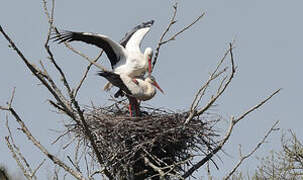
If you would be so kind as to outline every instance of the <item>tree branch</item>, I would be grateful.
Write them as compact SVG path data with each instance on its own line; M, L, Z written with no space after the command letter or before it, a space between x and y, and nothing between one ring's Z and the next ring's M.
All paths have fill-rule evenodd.
M201 160L197 163L192 166L189 170L184 173L182 177L185 178L189 177L192 173L198 169L211 159L223 146L226 143L230 136L232 132L235 125L247 115L254 111L260 107L269 100L281 90L279 89L273 93L267 98L241 115L241 116L235 119L234 117L231 117L230 124L227 132L224 137L220 142L218 146L215 148Z
M225 178L224 176L224 180L228 180L231 176L243 162L245 160L250 157L250 156L256 152L256 150L260 148L263 143L264 145L266 138L267 140L267 138L273 131L277 130L276 126L279 122L280 121L276 121L273 125L268 131L262 139L251 152L244 156L243 157L240 153L240 158L238 162L235 166L228 174Z
M193 117L198 116L202 114L211 107L216 100L220 97L229 85L231 82L233 78L236 71L232 50L233 49L233 45L234 44L230 43L229 48L226 52L223 57L219 62L215 70L213 71L208 80L198 91L191 105L189 115L184 124L187 124ZM208 102L204 107L197 110L197 108L201 100L205 93L206 89L212 81L218 77L224 72L228 69L224 68L221 72L219 69L226 58L228 54L230 54L231 66L231 72L229 78L223 87L222 84L226 78L223 78L216 94L217 95L211 96L211 98Z
M55 156L48 152L46 148L40 144L40 142L36 140L36 139L31 133L26 126L19 116L11 106L10 108L8 108L10 112L14 117L20 126L23 133L27 136L29 140L33 142L33 144L55 164L59 165L61 167L66 171L68 172L77 179L81 180L85 180L85 178L79 172L75 171L69 167L65 164L59 159Z
M160 37L159 41L157 45L154 58L152 64L152 70L153 70L158 58L160 50L160 47L165 44L169 42L170 41L175 40L176 37L191 27L199 21L205 14L204 12L197 18L191 23L187 26L182 29L178 32L176 33L166 40L163 40L166 35L169 31L173 24L177 23L176 22L175 18L177 13L177 4L176 2L173 6L173 10L174 8L173 14L167 27L164 31Z
M90 63L87 67L85 72L84 72L83 76L80 81L78 85L75 89L74 93L74 97L76 97L78 93L78 92L80 89L83 83L86 78L89 71L93 64L96 63L97 63L98 60L102 55L104 51L102 50L99 54L93 61L94 63L91 62Z
M49 85L49 83L43 78L45 78L45 74L35 66L28 61L23 54L17 47L15 44L4 31L0 25L0 31L4 36L10 44L12 48L16 51L19 56L23 61L28 68L40 81L49 91L63 108L64 108L66 112L71 118L75 120L76 119L72 109L68 104L64 96L57 93L57 90L53 89L53 87Z

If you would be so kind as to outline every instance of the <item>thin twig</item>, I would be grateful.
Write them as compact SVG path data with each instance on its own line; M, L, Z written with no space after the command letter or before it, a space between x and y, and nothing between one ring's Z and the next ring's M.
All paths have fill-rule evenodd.
M220 142L216 148L215 148L201 160L197 163L195 164L181 176L184 178L186 178L192 175L194 171L195 171L198 169L211 159L223 146L226 143L230 136L232 132L235 125L247 115L254 111L260 107L269 100L281 90L279 89L273 93L267 98L259 103L258 104L242 114L242 115L237 118L231 117L230 124L228 129L224 137Z
M224 85L222 89L213 97L210 100L206 105L206 106L202 108L197 111L197 115L199 115L203 113L208 109L209 109L214 102L216 102L216 101L223 93L229 85L231 82L233 78L236 71L234 63L234 60L232 50L233 48L231 43L229 44L230 46L230 51L231 67L231 73L228 80L227 81ZM220 87L221 89L221 86Z
M27 136L30 141L32 141L35 146L44 154L51 160L53 161L53 163L58 165L63 168L66 172L68 172L77 179L81 180L85 180L85 179L82 175L82 174L72 169L68 166L62 161L58 158L50 153L48 151L45 147L41 145L39 141L34 137L24 123L19 116L15 111L13 108L9 108L9 110L19 124L23 133Z
M199 16L198 15L197 19L195 19L192 23L185 27L181 30L169 38L168 40L164 41L161 43L162 45L170 41L175 40L176 37L188 29L200 20L205 14L205 12L204 12Z
M198 91L191 106L189 115L184 124L187 124L193 117L198 116L202 114L211 107L216 100L220 97L229 85L231 82L233 78L236 71L234 61L232 50L233 48L233 44L231 43L230 42L228 51L224 54L223 58L219 61L219 63L216 68L211 75L209 79ZM220 85L217 92L215 96L211 96L210 100L208 102L204 107L197 110L197 107L201 99L204 94L206 89L209 85L214 79L222 74L225 70L217 72L222 64L226 58L228 54L230 54L231 66L231 72L229 77L227 81L224 85L223 87L220 83Z
M84 117L83 112L80 107L77 101L73 98L72 101L80 117L80 119L84 129L84 132L86 136L89 140L93 148L93 150L95 154L97 157L99 163L102 168L103 162L101 155L95 142L92 134L87 123L86 122ZM104 170L104 174L110 179L114 179L112 175L110 173L105 167Z
M32 180L31 176L30 176L25 168L22 164L14 149L9 140L9 137L7 136L5 137L6 143L7 145L12 154L13 157L22 171L24 175L28 180Z
M152 70L153 70L158 58L160 50L160 47L165 44L169 42L170 41L175 40L176 37L191 27L199 21L205 14L204 12L193 21L193 22L186 26L178 32L176 33L166 40L163 40L165 36L169 31L172 25L176 23L175 16L176 18L177 8L178 3L175 3L173 7L174 9L172 17L167 27L162 34L159 41L157 46L156 49L154 58L152 64Z
M168 32L171 26L175 23L176 23L175 19L177 11L177 3L175 3L173 7L174 11L173 10L173 14L167 27L162 34L160 38L156 49L154 58L152 64L152 69L154 69L154 67L157 61L159 55L160 49L160 48L162 44L163 39Z
M10 44L12 48L16 51L19 56L23 61L28 68L41 82L49 91L63 108L65 109L65 111L71 118L75 120L76 119L74 113L73 114L73 109L69 106L64 97L57 93L57 91L52 88L49 84L44 78L45 78L42 72L35 66L28 61L23 54L17 47L15 44L4 31L0 25L0 31L4 36Z
M244 156L241 155L241 152L240 154L240 158L238 162L235 166L228 174L224 179L225 180L229 179L231 176L243 162L244 160L248 158L253 154L255 153L257 149L259 149L262 144L264 144L264 143L267 138L273 131L277 130L276 126L279 122L280 121L276 121L273 125L268 131L262 139L255 147L251 152Z
M31 177L35 176L36 172L40 169L46 160L45 158L37 167L33 172L31 176Z
M89 71L93 64L96 63L98 60L102 55L104 51L102 50L99 54L95 59L96 60L93 60L94 63L90 63L87 67L85 72L84 72L83 76L80 81L77 87L75 88L74 93L74 97L76 97L78 93L78 92L80 89L83 83L86 78Z
M145 164L146 164L151 167L151 168L159 173L160 177L160 179L164 179L165 173L161 170L162 169L158 167L152 163L151 163L147 157L144 157L144 160Z

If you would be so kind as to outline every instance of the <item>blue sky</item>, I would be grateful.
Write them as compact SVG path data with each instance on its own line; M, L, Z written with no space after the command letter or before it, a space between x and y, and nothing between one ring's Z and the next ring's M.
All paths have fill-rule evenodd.
M260 1L222 0L216 1L207 0L203 1L180 1L177 17L177 24L172 28L172 33L177 31L205 11L205 17L193 27L162 48L154 73L165 94L158 93L155 98L146 103L156 107L163 107L175 110L185 110L189 107L195 93L208 76L224 53L230 41L234 39L236 48L234 52L236 64L238 68L234 81L219 101L213 111L226 119L219 127L223 134L227 128L229 117L239 115L277 89L283 88L279 95L275 97L268 103L238 124L224 149L230 156L220 153L223 162L217 159L220 170L212 170L218 179L231 169L238 159L238 144L242 145L243 153L249 152L276 120L280 120L279 126L284 130L293 129L300 138L303 134L301 116L303 104L302 94L303 90L301 70L303 64L302 57L303 26L301 22L303 2L298 0L285 1L279 0ZM173 1L156 0L152 2L135 0L131 1L111 1L93 0L88 2L63 0L55 2L55 25L60 29L79 31L98 32L109 36L118 41L134 26L144 21L154 19L155 23L148 35L144 40L143 47L155 47L171 16ZM62 129L62 120L66 120L65 116L54 114L46 100L51 96L29 72L14 51L9 48L6 40L0 35L0 104L4 105L9 98L13 87L16 87L14 106L26 123L43 144L56 154L58 147L50 144L57 134L49 129ZM44 47L48 26L47 21L42 9L42 2L34 1L5 1L0 8L0 19L1 25L24 53L26 57L36 64L41 60L49 65ZM88 63L62 46L51 42L51 47L59 64L63 67L71 84L75 86ZM79 103L88 105L91 101L99 105L109 104L109 94L101 90L106 81L94 75L98 69L93 68L90 73L87 80L79 94ZM33 164L38 165L39 161L43 157L17 129L13 118L9 117L9 122L16 135L16 141ZM267 142L250 160L246 161L240 169L246 171L255 167L258 162L255 158L265 156L271 150L279 147L281 132L271 134ZM5 164L13 171L16 164L10 156L4 141L6 135L5 122L6 112L0 112L0 163ZM98 49L79 43L73 45L92 57L98 54ZM108 59L104 55L101 59L103 65L109 67ZM38 176L45 177L46 170L42 170ZM53 167L48 163L47 168Z

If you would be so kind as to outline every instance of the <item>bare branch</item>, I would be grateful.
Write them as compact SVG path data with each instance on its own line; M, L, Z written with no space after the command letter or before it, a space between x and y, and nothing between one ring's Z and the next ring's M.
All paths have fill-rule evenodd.
M53 19L54 14L55 0L52 0L51 10L51 14L49 14L47 6L47 4L46 0L42 0L43 4L43 6L44 12L48 20L49 25L49 29L48 30L46 42L45 44L49 44L48 43L50 39L50 36L52 28L53 28L53 24L54 18Z
M257 151L256 150L260 148L263 143L264 145L266 138L267 140L267 138L273 131L277 130L276 126L279 122L280 121L276 121L273 125L268 131L262 139L251 152L244 156L242 156L241 152L240 154L240 158L238 162L235 166L228 174L224 179L225 180L229 179L231 176L243 162L244 160L248 158L253 154Z
M198 116L202 114L211 107L216 100L221 96L232 80L236 71L235 70L233 55L232 51L233 47L232 43L229 43L229 48L226 52L223 57L219 62L215 70L213 71L208 80L198 91L191 105L190 112L188 117L184 124L187 124L193 117ZM204 107L197 110L198 105L202 98L205 93L206 89L212 81L218 77L224 72L226 71L226 67L221 71L217 72L222 64L226 58L228 54L230 54L231 64L231 72L229 78L223 87L222 84L225 80L225 78L223 78L216 94L217 95L212 96L210 100L208 102Z
M93 64L94 63L90 63L87 67L85 72L84 72L83 76L80 81L78 85L75 89L74 93L74 97L76 97L78 93L78 92L80 89L84 81L85 80L90 69ZM95 60L92 61L94 62L95 64L102 55L104 51L102 50L99 54L95 59Z
M152 163L151 163L147 157L144 157L144 162L154 170L158 172L160 176L160 179L163 179L165 175L165 173L161 170L162 169L158 167Z
M274 96L278 93L279 93L281 89L279 89L277 90L267 98L265 99L261 102L247 111L248 112L243 113L240 117L235 120L235 124L236 123L247 116L249 114L254 111L260 107Z
M170 41L175 40L176 37L191 27L199 21L205 14L204 12L197 18L191 23L187 26L182 29L178 32L176 33L166 40L163 40L165 36L169 31L172 25L176 23L175 16L176 18L177 8L177 7L178 4L176 2L173 6L174 12L173 10L173 14L167 27L164 31L160 37L159 41L157 45L154 58L152 64L152 70L153 70L158 58L160 50L160 47L165 44L169 42Z
M8 103L8 108L10 108L12 106L13 98L14 100L15 90L16 89L14 86L10 100Z
M33 172L31 176L31 177L35 176L36 172L41 168L39 167L43 167L42 166L46 160L47 159L43 159L43 160L37 167Z
M51 160L53 161L53 163L58 165L63 168L66 172L68 172L77 179L81 180L85 180L85 179L82 175L82 174L72 169L68 166L62 161L55 156L48 152L46 148L40 144L40 143L30 132L24 123L19 116L15 111L13 108L9 108L9 110L19 124L23 133L27 136L30 141L32 141L35 146L44 154Z
M224 137L220 142L216 148L215 148L201 160L197 163L192 166L189 170L184 173L182 177L185 178L189 177L192 173L198 169L211 159L223 146L226 143L230 136L233 130L233 127L241 120L247 115L260 107L269 100L281 90L279 89L270 95L269 97L262 101L258 104L244 113L239 117L235 119L234 117L231 117L230 124L228 129Z
M54 0L52 0L52 5L51 14L49 15L47 7L46 2L47 1L43 0L44 11L48 19L49 24L49 28L46 41L44 45L45 48L49 56L49 58L52 63L55 67L59 73L63 82L64 86L65 86L70 97L71 99L72 97L72 92L68 82L67 81L66 77L60 66L59 66L55 60L54 56L50 49L49 45L48 45L52 30L53 26L53 22L54 8Z
M172 36L167 40L162 42L161 44L164 44L170 41L175 40L175 38L186 30L188 29L200 20L205 14L205 12L204 12L199 16L198 17L198 18L192 22L192 23L185 27L181 30Z
M175 19L177 11L177 3L175 3L175 5L173 7L174 9L172 17L167 27L164 31L162 35L161 36L156 49L154 59L152 63L152 70L153 70L158 58L160 50L160 48L162 44L163 39L169 30L172 25L176 22Z
M16 46L15 44L4 31L0 25L0 31L4 36L10 44L12 48L16 51L19 56L23 61L28 68L41 82L49 91L59 103L65 110L68 115L73 119L75 120L76 119L72 109L69 106L64 97L57 93L56 93L57 91L53 89L45 79L44 79L45 77L42 71L28 61L23 54Z
M80 107L77 101L76 101L73 97L72 102L77 110L78 113L80 117L81 122L83 126L86 137L88 137L89 140L93 148L93 150L95 154L97 157L99 163L102 168L103 162L103 161L100 153L94 140L93 135L92 135L88 125L85 120L83 113L83 112ZM108 172L106 168L104 169L104 173L109 179L113 179L112 175Z
M9 137L7 136L5 137L6 143L7 145L12 154L13 157L22 171L24 175L28 180L32 180L31 176L29 174L25 168L22 164L19 158L14 149L9 140Z
M230 56L231 62L231 74L229 78L225 84L224 85L222 89L220 84L220 86L221 90L219 91L218 92L215 96L211 98L209 102L207 103L205 107L202 108L197 111L197 115L199 115L203 113L208 109L209 109L214 102L221 96L227 87L228 87L232 80L234 76L235 72L235 68L233 56L232 49L232 45L230 42L230 51L229 49L230 54L231 58Z
M28 162L21 152L20 153L20 148L18 147L14 141L14 139L11 132L10 128L8 124L8 116L6 116L6 127L8 131L9 135L7 138L7 145L10 150L13 154L13 158L15 153L15 159L19 167L22 169L22 170L24 174L24 169L30 177L34 179L36 179L32 170ZM9 141L9 137L11 141L11 144ZM9 143L11 146L12 147L9 147ZM24 164L25 166L22 165ZM26 176L25 173L24 175Z

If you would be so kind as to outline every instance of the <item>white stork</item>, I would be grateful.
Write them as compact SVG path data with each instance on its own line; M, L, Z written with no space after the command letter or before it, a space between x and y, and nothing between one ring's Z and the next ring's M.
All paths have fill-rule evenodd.
M145 49L144 53L141 52L140 47L142 40L150 29L154 22L152 19L151 21L145 22L137 26L131 31L125 35L125 36L120 42L120 44L112 40L108 37L104 35L100 34L84 32L79 32L65 31L61 34L53 37L54 41L58 41L60 43L64 42L79 41L94 45L104 50L111 64L114 73L121 75L123 74L132 78L139 77L143 77L146 72L151 73L151 61L153 53L152 48L149 47Z
M121 89L115 94L115 97L119 96L121 92L125 93L128 98L130 103L129 106L130 115L131 117L134 113L138 114L134 116L136 116L140 113L139 108L139 106L137 100L145 101L149 100L155 96L156 92L156 91L155 87L159 89L162 93L164 93L163 91L158 84L153 76L149 76L144 79L140 78L132 78L126 75L122 74L118 74L111 72L106 71L108 72L100 72L97 74L105 78L115 86ZM135 112L132 110L135 109Z

